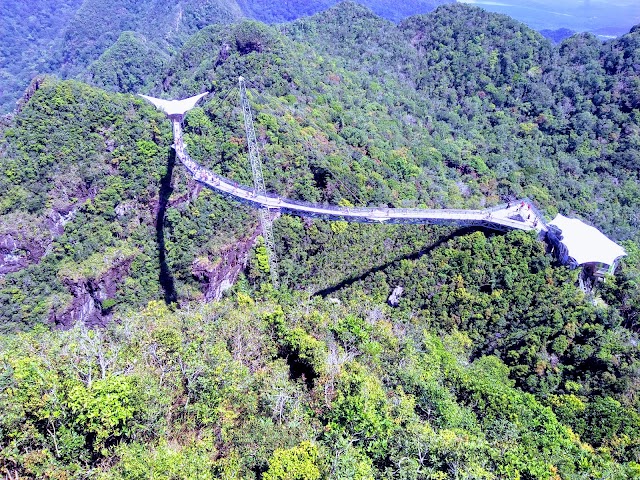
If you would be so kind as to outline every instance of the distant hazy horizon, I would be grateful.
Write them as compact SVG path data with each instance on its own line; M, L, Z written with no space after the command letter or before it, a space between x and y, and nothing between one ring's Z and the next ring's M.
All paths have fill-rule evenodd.
M484 0L457 0L461 3L472 4L494 12L506 14L524 23L537 30L567 28L578 32L589 31L604 38L615 37L628 32L631 27L640 23L640 0Z

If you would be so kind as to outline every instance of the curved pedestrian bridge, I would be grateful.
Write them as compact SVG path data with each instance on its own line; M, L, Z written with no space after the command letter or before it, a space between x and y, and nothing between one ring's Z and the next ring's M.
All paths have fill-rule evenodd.
M486 209L477 210L429 209L411 208L345 207L297 201L269 193L260 195L248 186L241 185L215 173L191 159L184 146L181 124L181 118L172 118L174 141L174 147L177 157L197 181L207 187L251 205L303 216L352 222L372 222L406 224L450 224L468 226L481 226L498 230L518 229L527 231L534 230L539 232L548 230L539 211L527 201L523 200Z

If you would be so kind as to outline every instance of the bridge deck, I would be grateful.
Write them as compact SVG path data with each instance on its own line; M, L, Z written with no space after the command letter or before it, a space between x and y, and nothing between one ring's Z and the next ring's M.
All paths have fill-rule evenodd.
M513 202L510 206L506 204L484 210L469 210L367 207L363 208L323 205L297 201L271 194L259 195L247 186L240 185L205 168L192 160L185 150L180 122L173 118L174 147L178 158L194 177L194 179L207 187L231 196L243 202L259 207L280 210L300 215L355 222L405 223L424 224L447 224L476 225L501 230L517 229L526 231L535 230L539 232L548 230L539 212L527 202L521 201Z

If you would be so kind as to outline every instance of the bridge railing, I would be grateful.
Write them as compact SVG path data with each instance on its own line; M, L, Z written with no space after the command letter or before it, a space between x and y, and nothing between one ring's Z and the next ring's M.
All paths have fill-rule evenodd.
M355 207L337 206L330 204L323 203L323 204L314 203L286 198L286 203L311 208L320 208L324 210L354 214L368 214L379 213L384 214L391 211L395 214L410 216L422 212L431 212L441 214L476 215L488 214L492 211L499 211L501 207L489 209L476 210L462 209L436 209L414 208L377 207Z
M475 210L461 209L433 209L411 208L375 207L344 207L328 204L321 204L281 197L268 191L263 197L284 201L283 208L287 205L296 205L311 211L319 209L326 211L333 212L338 216L343 215L383 217L393 212L393 217L423 217L429 213L439 216L453 215L462 217L459 219L478 220L478 216L484 216L483 221L489 221L495 223L512 224L506 219L490 218L491 213L505 209L508 205L504 203L488 208ZM178 155L185 165L199 181L209 183L209 178L214 188L221 184L225 184L245 193L245 197L250 198L255 196L253 189L228 178L223 177L200 165L189 156L183 145L179 143L176 149ZM542 214L532 203L529 199L525 198L513 202L513 204L524 203L531 206L531 211L544 223Z
M310 208L320 208L337 212L346 212L354 214L364 214L378 212L392 211L396 214L406 215L410 215L421 212L430 212L442 214L473 215L484 215L499 211L506 209L508 205L505 203L483 209L438 209L416 208L376 207L343 207L325 203L321 204L287 198L283 198L287 203ZM540 212L531 204L531 211L535 213L539 218L543 218ZM528 199L513 202L514 206L522 202L529 203ZM281 198L270 194L268 195L277 198Z
M546 223L545 218L543 214L535 205L530 199L525 197L522 201L523 201L529 205L530 205L531 209L531 210L540 221L545 225L546 225Z
M377 217L405 217L409 218L414 217L419 218L423 218L429 215L436 217L456 216L462 218L474 218L476 219L484 217L488 218L489 213L481 210L476 211L464 210L422 209L418 209L383 207L340 207L327 204L315 204L307 202L297 201L292 201L286 198L284 208L287 205L296 205L311 210L321 210L334 213L338 215Z
M501 203L492 207L489 207L482 210L482 211L487 212L493 212L503 210L507 208L509 204L505 203Z

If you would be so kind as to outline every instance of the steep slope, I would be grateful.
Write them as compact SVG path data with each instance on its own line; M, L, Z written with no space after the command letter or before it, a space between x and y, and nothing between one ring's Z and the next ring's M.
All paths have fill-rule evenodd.
M155 45L141 35L134 32L123 32L115 43L109 48L95 61L89 67L83 76L89 84L111 91L123 93L134 93L148 89L157 84L168 59L168 55L162 51Z
M45 320L67 325L79 321L90 324L103 323L110 317L114 306L120 305L125 308L157 298L189 297L195 294L188 286L185 291L180 275L191 279L191 263L202 249L220 252L246 235L237 225L252 225L244 210L227 208L227 213L220 216L220 200L203 193L199 201L191 202L193 185L189 186L182 171L173 172L175 162L168 148L171 142L169 126L162 117L138 98L110 95L79 83L48 80L43 83L4 134L7 146L3 160L4 174L0 182L2 193L3 268L8 274L3 280L1 294L3 330L20 328L32 322ZM182 233L198 244L193 251L182 240L173 250L169 234L176 228L184 228L179 213L185 208L193 209L201 219ZM39 285L27 299L21 292L31 291L30 285ZM176 278L175 268L179 263L182 273ZM191 259L183 258L186 247ZM212 230L219 233L213 236L207 233Z
M314 300L305 295L270 298L266 292L255 298L239 292L236 297L213 305L195 306L189 311L173 312L157 302L103 331L42 331L0 338L0 363L3 367L0 427L0 471L22 478L62 477L71 475L105 479L158 478L187 479L244 478L250 479L391 478L514 478L548 480L560 478L631 478L638 473L638 463L612 460L624 447L626 434L637 444L636 429L617 418L621 437L598 451L584 442L540 401L516 388L508 377L509 368L496 357L470 358L470 339L460 332L438 335L386 307L361 298L343 304ZM607 398L589 413L612 419L621 413L620 405ZM581 400L572 395L564 410L579 409ZM601 421L600 433L609 426Z
M99 1L95 0L70 0L62 2L8 0L3 3L3 14L0 20L0 74L3 81L3 88L0 94L0 111L13 111L15 102L34 76L41 73L50 73L67 78L92 79L94 74L85 75L85 71L94 61L98 62L93 70L102 68L100 58L112 46L117 50L125 48L120 39L123 32L134 31L139 41L145 44L144 51L149 48L173 54L189 36L207 25L220 23L225 24L245 18L253 18L267 22L278 22L290 20L315 13L337 3L337 0L252 2L232 0L190 0L177 3L164 0L144 0L140 1L118 0ZM413 14L430 12L436 6L450 0L420 0L398 4L384 0L362 0L363 5L367 5L379 14L396 21ZM105 79L97 79L96 86L102 86Z
M16 101L34 76L51 70L57 62L61 45L60 32L64 31L83 0L66 0L53 2L49 0L3 0L2 5L2 15L0 15L0 81L2 85L0 89L0 112L14 111Z
M136 31L163 49L177 46L197 30L211 23L230 23L242 17L242 13L233 0L188 1L177 4L163 0L143 2L122 0L111 0L107 2L95 0L85 0L71 22L64 36L62 72L63 76L72 76L79 73L117 40L123 31Z

